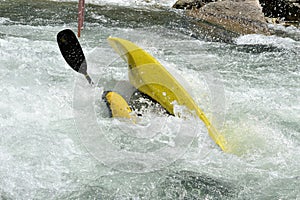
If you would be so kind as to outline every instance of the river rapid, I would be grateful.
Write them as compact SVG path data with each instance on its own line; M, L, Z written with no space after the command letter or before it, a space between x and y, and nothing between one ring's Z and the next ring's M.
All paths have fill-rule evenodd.
M85 22L80 41L88 63L88 71L96 84L96 88L90 87L82 76L73 71L66 63L60 53L56 40L56 34L66 28L77 31L77 2L73 1L0 0L0 190L0 199L225 199L300 199L300 30L293 27L269 26L277 32L278 36L248 35L239 37L231 44L210 41L200 36L195 39L181 12L170 9L174 1L147 1L95 0L87 1ZM224 134L231 148L229 153L225 153L211 140L203 123L189 115L185 119L157 113L148 113L136 124L127 121L108 118L104 105L100 100L102 90L117 90L124 95L132 90L128 85L127 65L113 50L106 41L109 36L124 38L137 44L154 56L178 78L217 128ZM184 112L184 108L178 106L178 112Z

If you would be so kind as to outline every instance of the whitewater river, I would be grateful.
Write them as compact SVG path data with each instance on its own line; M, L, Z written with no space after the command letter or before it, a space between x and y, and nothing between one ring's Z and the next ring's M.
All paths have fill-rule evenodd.
M175 1L124 1L118 0L92 1L87 6L85 26L80 41L88 63L88 71L98 87L90 87L82 76L73 71L66 63L60 53L56 40L56 34L66 28L77 30L77 2L18 0L0 0L0 199L188 199L300 199L300 30L295 28L275 27L278 36L247 35L238 38L231 44L205 40L205 36L193 37L180 12L168 9ZM114 51L105 40L110 36L125 38L144 48L170 70L186 88L216 127L225 136L231 152L225 153L211 140L203 123L185 112L183 107L175 106L179 113L186 116L182 118L164 115L154 110L147 112L135 123L128 121L108 118L105 105L100 100L102 90L114 90L130 97L132 90L128 84L127 65Z

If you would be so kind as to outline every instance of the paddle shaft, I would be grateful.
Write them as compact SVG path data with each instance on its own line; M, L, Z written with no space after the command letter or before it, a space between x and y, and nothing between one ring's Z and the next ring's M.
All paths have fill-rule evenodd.
M83 30L84 15L85 9L84 11L85 7L85 0L79 0L78 5L78 31L77 36L80 37L81 33L82 28Z
M88 81L90 85L94 86L94 83L91 78L88 74L86 74L84 75L87 80Z

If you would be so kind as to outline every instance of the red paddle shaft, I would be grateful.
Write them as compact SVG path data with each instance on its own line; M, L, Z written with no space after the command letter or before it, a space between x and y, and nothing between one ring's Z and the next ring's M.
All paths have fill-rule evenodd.
M85 0L79 0L78 7L78 37L80 37L81 28L82 29L83 29L84 13Z

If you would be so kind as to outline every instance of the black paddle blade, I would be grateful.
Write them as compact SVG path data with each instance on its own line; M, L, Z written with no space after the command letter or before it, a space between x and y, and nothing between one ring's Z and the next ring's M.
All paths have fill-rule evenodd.
M73 31L69 29L67 29L60 31L57 35L57 42L61 52L64 58L71 68L78 72L82 74L87 75L87 65L83 51L77 38Z

